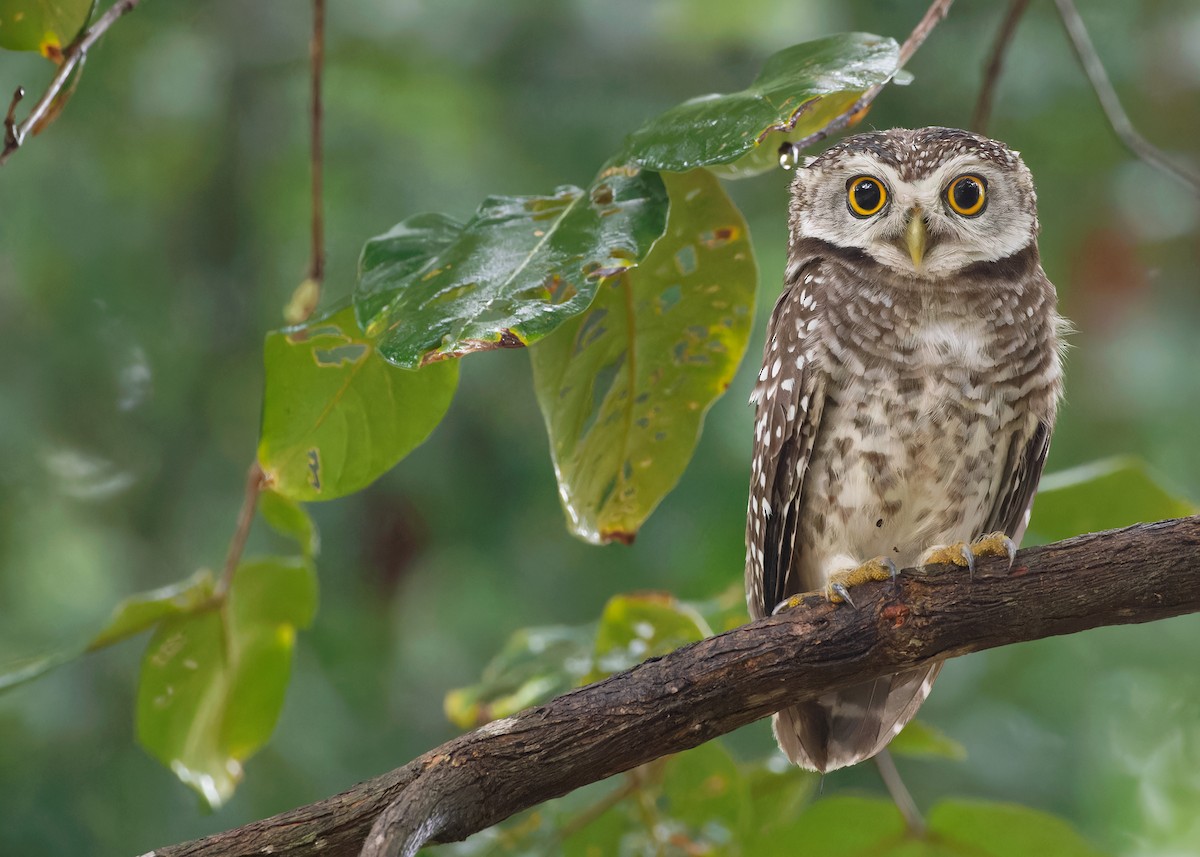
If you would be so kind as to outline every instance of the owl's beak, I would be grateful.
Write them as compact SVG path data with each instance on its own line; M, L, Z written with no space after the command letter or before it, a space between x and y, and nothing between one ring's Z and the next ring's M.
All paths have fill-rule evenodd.
M905 229L905 243L915 268L919 269L925 256L928 238L928 229L923 215L920 206L915 206L908 212L908 219Z

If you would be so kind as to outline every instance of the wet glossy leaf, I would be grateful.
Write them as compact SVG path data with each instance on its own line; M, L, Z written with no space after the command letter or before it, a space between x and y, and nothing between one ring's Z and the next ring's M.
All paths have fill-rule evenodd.
M522 629L513 634L502 649L486 667L478 684L454 690L447 694L443 705L447 718L462 729L471 729L497 718L505 717L561 694L580 684L591 671L596 624L590 623L582 626L560 626Z
M939 758L961 761L967 759L967 752L963 745L929 724L919 720L911 720L890 743L888 747L894 754L908 757Z
M359 259L359 277L354 298L356 316L361 326L365 328L380 314L395 297L395 285L416 274L423 275L433 268L436 258L460 237L464 225L443 214L435 213L422 213L406 219L384 234L368 240L364 246Z
M267 490L260 495L258 508L265 521L279 534L296 541L305 557L313 559L320 550L320 535L315 523L302 505L274 491Z
M351 306L304 325L270 333L265 345L266 380L258 458L275 491L294 500L329 500L361 489L386 472L423 441L444 415L457 385L458 363L454 361L413 371L399 369L382 358L373 340L361 333Z
M739 163L728 175L751 175L778 165L777 151L782 141L798 139L818 130L847 109L870 87L886 82L897 71L898 47L894 40L866 33L845 33L793 46L771 56L751 86L734 94L701 96L682 103L657 117L629 136L619 161L636 163L650 169L679 172L702 166Z
M95 0L0 0L0 48L24 51L37 51L52 59L60 53L74 38L87 21Z
M1148 472L1143 462L1133 458L1113 458L1043 476L1034 504L1029 535L1025 540L1026 545L1059 540L1077 535L1146 522L1195 514L1198 506L1170 490Z
M364 251L356 302L359 319L384 356L398 366L411 367L475 351L527 345L544 336L588 307L602 282L636 265L663 231L667 197L658 174L621 167L603 173L587 191L564 185L552 196L488 198L452 242L455 224L444 220L413 227L411 220L368 244ZM413 231L427 235L425 243Z
M245 562L238 570L224 608L162 620L144 656L137 700L137 734L142 745L202 797L209 806L219 806L231 796L241 776L241 764L269 738L281 709L288 680L295 630L309 625L316 607L316 579L312 567L304 560L264 559Z
M674 487L691 458L707 409L725 391L744 353L753 315L758 273L744 220L717 181L706 171L663 176L672 202L666 232L638 268L603 283L591 307L530 349L537 396L548 430L562 500L572 532L593 543L630 540L663 497Z
M683 645L711 636L711 630L694 608L665 593L636 593L613 596L606 605L601 617L595 639L595 666L587 681L593 681L629 668L649 658L668 653Z
M194 613L211 600L214 584L212 574L207 570L202 570L183 581L157 589L127 597L115 607L109 619L91 640L64 650L9 666L0 671L0 692L37 677L85 653L105 647L150 629L164 619Z

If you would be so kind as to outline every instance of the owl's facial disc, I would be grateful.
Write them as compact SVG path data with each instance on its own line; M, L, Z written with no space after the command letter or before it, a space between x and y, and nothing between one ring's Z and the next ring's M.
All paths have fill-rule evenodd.
M828 161L821 159L797 173L792 227L801 235L818 238L840 247L860 249L878 262L908 276L924 279L945 278L975 263L1002 259L1021 251L1036 239L1037 228L1032 183L1023 163L1004 164L969 150L961 151L921 171L908 167L904 171L869 151L847 153Z

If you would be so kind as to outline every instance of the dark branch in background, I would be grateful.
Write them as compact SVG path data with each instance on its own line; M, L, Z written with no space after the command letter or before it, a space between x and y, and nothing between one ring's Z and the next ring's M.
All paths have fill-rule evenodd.
M994 92L1002 69L1004 56L1010 44L1019 21L1029 5L1030 0L1012 0L1004 20L998 32L984 72L984 80L971 122L971 129L982 135L986 135L986 127L990 118Z
M798 162L801 151L831 136L856 121L882 91L886 84L880 84L869 89L846 111L834 119L823 128L797 141L782 144L779 151L781 163ZM899 49L898 69L902 69L920 47L937 24L948 12L953 0L934 0L922 18Z
M24 89L19 87L13 97L5 124L5 138L4 147L0 154L0 165L6 162L9 156L21 146L31 132L35 134L44 127L44 122L53 117L56 101L74 70L82 66L88 51L101 36L121 17L137 6L141 0L117 0L106 12L89 27L80 33L63 52L60 66L44 93L22 123L13 122L16 107L24 95Z
M701 641L452 740L404 766L323 801L206 838L150 852L157 857L229 857L237 855L412 855L425 843L456 841L539 803L671 753L689 749L803 699L928 662L1000 646L1103 626L1147 622L1200 610L1200 516L1089 535L1019 552L1010 572L998 560L981 565L973 579L960 571L909 570L895 581L856 587L857 609L832 605L815 595L801 608Z
M323 211L322 86L324 49L325 0L313 0L313 30L310 45L311 83L311 194L312 202L311 225L311 254L308 278L319 284L323 282L325 266L324 229Z
M1132 153L1146 162L1188 185L1193 193L1200 195L1200 175L1174 162L1138 132L1124 110L1092 42L1073 0L1055 0L1057 8L1077 58L1090 82L1113 131Z

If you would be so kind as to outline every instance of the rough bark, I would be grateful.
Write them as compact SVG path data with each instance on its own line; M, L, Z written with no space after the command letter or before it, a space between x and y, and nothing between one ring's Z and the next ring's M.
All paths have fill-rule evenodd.
M1000 561L982 562L973 579L960 570L908 570L895 582L864 585L853 590L857 607L835 606L814 595L803 607L705 640L456 738L402 767L325 800L220 834L151 852L160 857L279 854L296 855L413 855L422 843L459 840L538 803L670 753L682 751L768 715L789 703L927 661L1107 625L1142 623L1200 610L1200 516L1129 527L1020 551L1011 571Z

